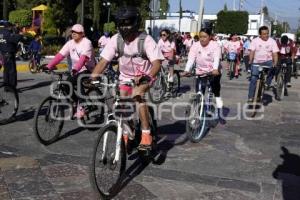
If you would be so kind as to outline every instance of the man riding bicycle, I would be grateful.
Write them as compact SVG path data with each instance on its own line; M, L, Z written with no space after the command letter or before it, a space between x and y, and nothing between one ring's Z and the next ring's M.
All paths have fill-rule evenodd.
M257 65L260 65L269 66L269 70L267 80L266 82L267 86L270 86L273 76L274 71L271 69L277 66L278 60L278 54L279 50L275 40L269 37L269 31L268 27L264 26L263 26L259 28L259 37L256 38L252 40L249 50L250 50L249 63L250 66L252 63L251 72L251 77L249 86L248 101L250 103L252 103L254 97L256 85L257 80L259 75L259 71Z
M117 12L116 17L117 26L119 33L114 35L101 53L101 59L95 68L92 74L92 79L96 79L99 75L103 73L110 61L112 61L117 52L119 55L119 68L120 74L119 78L120 84L120 93L121 97L126 97L130 96L135 97L134 99L138 104L138 110L142 128L142 135L140 144L138 149L142 151L151 151L152 145L152 137L149 122L149 113L144 96L149 89L156 75L160 70L160 66L161 62L164 58L156 43L150 35L145 35L143 47L144 55L139 55L139 41L141 36L146 33L139 32L139 29L141 21L141 17L139 11L134 7L129 6L120 8ZM148 80L152 80L148 83L140 83L140 80L145 78L146 76ZM127 146L129 138L127 134L122 135ZM126 84L134 79L136 87L132 88L132 85ZM119 49L120 38L123 43L123 49Z
M289 39L286 35L285 35L281 37L280 41L278 41L278 47L280 51L279 52L279 56L280 64L284 63L287 64L287 76L286 78L288 88L289 86L290 88L291 84L292 66L294 63L296 51L295 50L295 45L293 41Z

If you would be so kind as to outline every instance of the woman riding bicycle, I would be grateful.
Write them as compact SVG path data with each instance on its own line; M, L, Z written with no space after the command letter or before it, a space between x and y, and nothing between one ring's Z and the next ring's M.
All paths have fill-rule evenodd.
M184 76L188 76L195 65L197 75L202 75L207 73L211 73L213 77L210 83L212 88L212 92L213 92L216 98L216 105L218 109L218 113L220 118L220 112L223 106L223 102L220 96L221 85L220 83L221 75L219 66L220 66L221 53L221 49L219 45L216 41L211 40L212 34L210 29L204 28L200 31L199 39L200 37L200 42L195 42L191 48L188 56L188 60L184 72L180 75ZM196 90L198 90L200 84L202 86L206 86L201 83L199 78L196 82ZM204 94L205 87L200 87L203 89L202 93Z
M235 53L235 63L236 65L235 70L236 68L235 73L234 71L236 78L239 74L240 57L242 46L240 41L238 41L238 37L237 34L232 34L229 39L229 43L228 41L225 46L225 51L227 55L231 53Z
M171 36L171 33L169 29L163 29L160 33L160 39L158 42L158 46L161 50L165 59L164 63L163 61L163 66L167 66L169 70L169 74L168 81L170 84L170 89L172 88L174 81L174 68L176 52L176 46Z
M82 84L82 78L80 78L80 74L87 74L91 72L95 65L95 59L94 50L91 41L85 37L84 29L81 24L76 24L72 27L71 32L72 40L70 40L66 43L55 57L47 66L48 69L51 70L66 57L70 55L72 63L72 71L71 76L68 80L72 83L73 87L77 85L77 81L81 81L80 87L80 91L75 92L74 89L72 93L72 98L76 103L78 100L78 104L83 103L83 99L79 97L85 94L84 88ZM83 118L85 114L85 110L82 106L78 105L77 107L77 111L73 117L79 118ZM80 95L73 94L80 92Z

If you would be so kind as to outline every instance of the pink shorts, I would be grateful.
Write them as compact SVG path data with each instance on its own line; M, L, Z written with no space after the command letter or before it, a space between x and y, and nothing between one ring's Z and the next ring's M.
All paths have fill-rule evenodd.
M122 84L124 85L120 85L119 88L121 91L125 91L129 94L127 95L132 95L133 89L133 87L128 85Z

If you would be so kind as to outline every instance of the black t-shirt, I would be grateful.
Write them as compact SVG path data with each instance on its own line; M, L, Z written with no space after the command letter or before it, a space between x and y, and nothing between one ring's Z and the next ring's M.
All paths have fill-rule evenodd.
M12 33L9 29L5 28L0 28L0 52L5 53L16 53L17 51L18 42L22 39L22 36L20 34L16 34Z

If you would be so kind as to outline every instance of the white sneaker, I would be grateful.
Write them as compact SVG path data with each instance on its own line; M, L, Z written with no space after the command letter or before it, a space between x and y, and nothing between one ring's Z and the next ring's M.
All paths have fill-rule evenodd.
M171 76L169 73L168 75L168 82L174 82L174 76Z
M216 97L216 104L217 108L220 108L218 109L223 108L223 101L221 97Z

